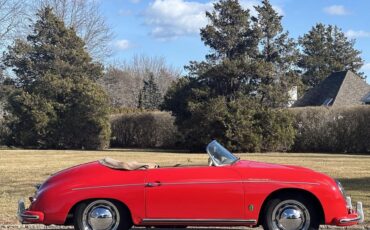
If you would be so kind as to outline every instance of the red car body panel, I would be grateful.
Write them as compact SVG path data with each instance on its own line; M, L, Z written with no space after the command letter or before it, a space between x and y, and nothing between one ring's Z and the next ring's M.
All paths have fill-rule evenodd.
M232 167L182 167L178 168L166 168L148 171L147 182L158 181L162 183L158 186L145 189L146 197L146 218L167 218L172 219L180 217L186 219L241 219L245 218L245 200L243 184L239 173Z
M201 166L175 167L141 170L128 171L109 168L97 162L93 162L73 167L57 173L49 178L39 189L35 200L23 214L39 214L43 217L36 220L24 219L29 223L57 224L64 225L72 209L77 203L91 199L110 199L122 202L128 207L135 225L145 225L145 219L163 219L242 220L248 220L244 222L235 222L236 225L256 225L258 220L261 209L268 196L277 191L284 189L298 189L311 194L317 198L321 204L325 218L325 224L338 225L355 225L357 221L344 223L340 223L341 218L355 218L357 214L347 209L346 202L333 179L323 174L305 168L241 160L231 165L215 167L211 166Z

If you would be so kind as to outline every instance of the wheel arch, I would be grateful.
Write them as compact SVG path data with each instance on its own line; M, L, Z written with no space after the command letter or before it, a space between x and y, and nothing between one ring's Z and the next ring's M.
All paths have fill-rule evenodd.
M121 201L116 199L106 198L91 198L87 199L81 200L75 203L70 209L65 220L64 225L72 225L73 223L74 214L77 206L82 203L87 202L91 202L97 200L106 200L110 201L119 205L123 208L127 210L130 216L130 217L132 221L132 214L129 208L125 203Z
M315 207L318 211L318 215L320 219L319 222L320 224L324 224L325 220L325 214L321 203L317 197L312 193L306 190L298 188L283 188L275 191L269 194L264 201L261 207L260 212L258 218L258 225L262 224L263 216L265 213L267 209L267 204L269 200L276 198L280 196L290 194L288 195L297 196L303 196L303 197L312 201Z

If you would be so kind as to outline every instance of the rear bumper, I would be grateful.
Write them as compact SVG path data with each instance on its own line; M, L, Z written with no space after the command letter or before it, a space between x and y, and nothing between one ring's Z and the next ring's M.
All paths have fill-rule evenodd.
M356 209L357 210L353 210L352 208L352 204L346 206L349 207L349 214L346 216L338 218L335 219L335 225L340 226L347 226L359 224L364 222L364 213L363 209L362 202L357 202Z
M18 202L18 206L17 217L20 223L24 224L37 223L43 223L44 217L44 213L43 213L39 211L34 211L28 210L25 208L25 204L23 199L20 199Z

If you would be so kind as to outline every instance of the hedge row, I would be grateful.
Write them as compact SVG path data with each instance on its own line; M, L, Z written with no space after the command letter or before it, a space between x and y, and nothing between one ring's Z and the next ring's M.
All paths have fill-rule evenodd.
M294 108L288 110L294 115L296 134L292 151L297 152L331 152L354 153L370 153L370 106L356 106L354 107L314 107ZM178 147L182 139L174 123L174 117L166 112L144 112L139 111L132 113L126 113L113 115L111 119L112 138L111 143L111 147L130 147L153 148L173 148ZM7 132L0 119L0 133Z
M295 152L330 152L353 153L370 153L370 106L356 106L354 107L314 107L294 108L287 110L294 115L296 134L293 146L291 150ZM189 143L184 143L174 124L174 117L166 112L142 112L138 111L133 113L126 113L114 115L111 120L112 137L111 144L112 147L138 147L145 148L149 147L164 148L173 148L184 146L188 146Z
M331 152L354 153L370 153L370 106L364 106L344 107L307 107L290 109L295 116L296 121L295 123L297 131L293 150L297 152Z
M129 147L152 148L171 148L176 147L176 144L179 140L178 133L174 123L174 117L166 112L141 112L137 113L115 114L111 119L111 128L112 132L111 147Z

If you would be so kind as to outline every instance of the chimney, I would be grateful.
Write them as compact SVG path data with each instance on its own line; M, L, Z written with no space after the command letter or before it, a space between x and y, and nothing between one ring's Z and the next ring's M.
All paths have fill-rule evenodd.
M289 99L288 104L287 106L289 107L293 107L292 106L295 102L296 101L298 100L298 88L297 86L293 86L288 92Z

